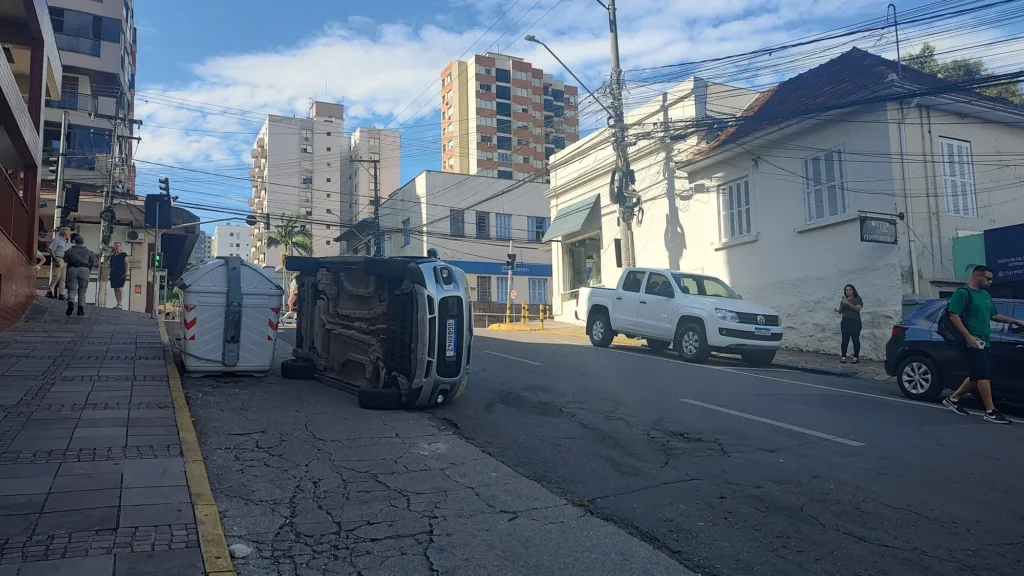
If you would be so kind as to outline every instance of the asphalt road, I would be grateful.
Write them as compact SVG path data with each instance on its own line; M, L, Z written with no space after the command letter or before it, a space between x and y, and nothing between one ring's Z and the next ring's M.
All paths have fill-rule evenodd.
M1024 477L1024 420L1008 427L984 423L979 414L964 418L936 406L902 399L895 385L769 369L747 369L733 364L687 365L670 354L657 355L633 348L597 349L581 340L524 333L482 332L475 339L472 383L462 398L430 413L457 428L462 436L523 475L655 545L692 570L705 575L972 575L1024 575L1024 507L1020 487Z

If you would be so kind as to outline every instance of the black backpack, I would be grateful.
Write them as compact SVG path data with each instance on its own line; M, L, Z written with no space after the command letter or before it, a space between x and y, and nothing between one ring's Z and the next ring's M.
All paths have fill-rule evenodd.
M947 301L947 305L942 314L939 320L937 328L937 333L946 341L957 346L966 346L967 343L963 335L952 322L950 316L949 305ZM970 291L960 287L958 290L965 290L967 298L963 312L959 315L962 321L969 330L966 319L969 314L972 304L972 297Z

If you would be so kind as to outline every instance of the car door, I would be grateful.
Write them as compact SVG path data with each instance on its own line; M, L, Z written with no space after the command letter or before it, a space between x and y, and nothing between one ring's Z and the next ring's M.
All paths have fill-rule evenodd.
M647 277L645 285L639 300L637 332L641 335L671 341L674 335L674 303L675 291L668 276L655 272L650 272Z
M1018 327L1002 323L992 322L992 339L993 385L997 390L1019 395L1024 394L1024 336ZM1024 318L1024 305L1005 301L996 302L997 310L1000 314L1016 318Z
M621 333L633 334L637 328L637 317L641 291L647 271L637 270L630 270L623 279L622 286L615 296L612 323L614 330Z

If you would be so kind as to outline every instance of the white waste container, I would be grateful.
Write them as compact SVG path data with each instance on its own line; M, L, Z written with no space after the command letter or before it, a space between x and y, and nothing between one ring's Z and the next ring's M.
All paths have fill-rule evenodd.
M273 364L283 292L282 288L264 273L262 269L237 257L223 257L212 260L186 272L176 284L183 292L183 307L182 322L184 331L182 353L185 370L191 374L250 373L265 373L270 371Z

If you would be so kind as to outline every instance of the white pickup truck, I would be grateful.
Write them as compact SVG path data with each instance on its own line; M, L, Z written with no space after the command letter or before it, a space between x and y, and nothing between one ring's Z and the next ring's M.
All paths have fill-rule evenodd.
M608 347L616 334L644 338L651 349L662 352L671 346L687 362L703 362L714 352L739 355L750 365L764 365L772 363L783 336L783 327L778 313L766 307L745 301L724 282L714 277L659 269L629 268L624 271L616 288L580 288L577 297L576 318L585 322L591 342L596 347Z

